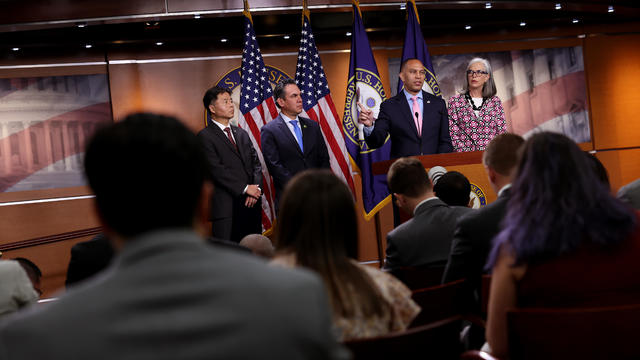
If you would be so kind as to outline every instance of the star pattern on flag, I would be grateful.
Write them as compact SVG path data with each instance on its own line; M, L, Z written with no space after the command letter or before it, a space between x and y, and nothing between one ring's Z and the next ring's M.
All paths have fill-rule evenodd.
M242 79L240 101L240 111L244 114L261 104L264 100L272 96L272 90L267 78L268 71L264 65L264 61L259 49L254 29L250 24L247 23L241 68L244 75Z
M329 87L311 29L310 24L307 17L304 17L297 65L295 79L301 91L301 96L305 112L316 105L319 99L330 93Z

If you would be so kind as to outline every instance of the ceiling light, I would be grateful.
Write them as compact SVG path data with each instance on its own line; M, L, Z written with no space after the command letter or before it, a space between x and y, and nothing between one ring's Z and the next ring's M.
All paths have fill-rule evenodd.
M572 22L574 24L578 23L580 21L577 19L573 19Z
M607 11L608 13L612 13L614 12L614 8L611 4L609 7L608 5L608 9Z
M470 25L466 25L465 28L465 30L470 30L471 28L471 26Z
M290 36L289 35L285 35L282 37L286 40L290 39Z
M224 38L223 37L220 41L224 43L225 43L229 40L225 38Z
M85 48L90 49L88 48L92 48L92 45L91 44L87 44L86 43Z
M197 19L201 18L201 15L200 14L196 14L195 13L194 18Z
M18 47L14 47L13 46L12 51L18 51L21 49Z
M353 34L351 32L347 32L346 35L346 36L350 36Z
M555 9L558 10L562 9L562 5L560 3L556 3L555 5Z
M404 2L400 4L400 10L405 10L406 8L406 2L405 4Z
M485 5L486 10L487 9L491 9L492 8L492 4L489 2L488 1Z
M87 23L86 22L82 22L80 23L76 23L76 26L79 28L83 28L87 26Z
M155 43L158 47L159 46L163 45L163 42L157 42Z
M522 27L526 26L526 22L522 21L521 21L519 25Z

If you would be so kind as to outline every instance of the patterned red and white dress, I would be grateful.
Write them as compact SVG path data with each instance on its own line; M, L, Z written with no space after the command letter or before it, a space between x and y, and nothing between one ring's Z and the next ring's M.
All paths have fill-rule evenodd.
M452 144L456 152L480 151L485 149L488 143L497 135L506 132L506 122L503 108L501 102L497 95L486 100L477 117L471 105L466 99L464 94L459 94L450 98L448 105L449 125Z

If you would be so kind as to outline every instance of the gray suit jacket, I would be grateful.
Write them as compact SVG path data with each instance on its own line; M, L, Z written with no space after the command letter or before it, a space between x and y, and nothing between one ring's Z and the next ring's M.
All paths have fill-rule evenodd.
M320 359L348 357L332 336L327 295L320 279L309 272L269 266L258 258L207 245L191 231L173 230L150 233L128 243L109 269L96 279L65 294L56 302L16 316L12 321L0 325L0 359L154 359L252 359L257 358L292 359Z
M640 210L640 179L638 179L620 188L617 194L618 198L632 206L635 210Z
M457 219L472 209L464 207L449 206L439 199L434 199L421 204L416 210L413 218L407 221L388 233L387 238L386 261L385 268L391 269L406 266L415 266L431 264L444 266L447 260Z

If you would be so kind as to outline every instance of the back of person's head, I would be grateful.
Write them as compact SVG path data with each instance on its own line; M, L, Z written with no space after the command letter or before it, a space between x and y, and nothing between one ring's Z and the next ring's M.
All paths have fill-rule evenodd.
M199 142L194 134L175 118L167 116L146 113L132 114L120 121L97 131L87 146L85 157L85 171L90 186L96 196L95 200L100 217L108 228L125 237L132 237L155 229L178 227L193 227L196 212L206 175L206 161Z
M594 176L609 188L610 188L610 182L607 170L599 159L593 154L585 152L584 154L588 159L591 164Z
M437 197L450 206L469 206L471 186L469 181L462 173L455 171L449 171L440 177L433 189Z
M426 170L422 164L417 158L405 157L396 160L389 169L387 176L388 185L392 193L401 194L408 197L415 198L419 197L432 189L431 181L430 181Z
M498 236L489 264L493 265L497 255L498 247L506 244L513 253L518 264L542 262L572 251L586 243L605 246L618 243L626 238L635 225L636 218L633 212L612 196L607 186L594 176L591 162L571 139L561 134L546 132L541 132L534 135L525 142L516 177L513 183L503 230Z
M492 169L499 174L505 176L510 176L516 168L518 163L518 155L520 149L524 143L524 139L520 136L512 133L504 133L498 135L492 139L485 149L483 155L483 162L485 166Z
M268 259L273 257L275 252L274 246L269 238L263 235L259 234L249 234L244 237L238 244L252 250L250 251L254 254Z
M346 184L328 170L315 169L302 172L292 178L285 188L280 204L280 211L276 231L276 244L278 251L295 255L297 265L311 269L322 277L330 295L330 300L334 313L344 317L354 316L358 308L364 315L380 314L388 310L387 305L381 299L379 292L368 276L351 261L358 254L358 228L354 198Z
M34 289L40 295L42 294L41 287L41 283L42 273L39 267L35 263L28 259L22 257L18 257L13 259L13 260L17 261L24 270L29 278L32 284Z

